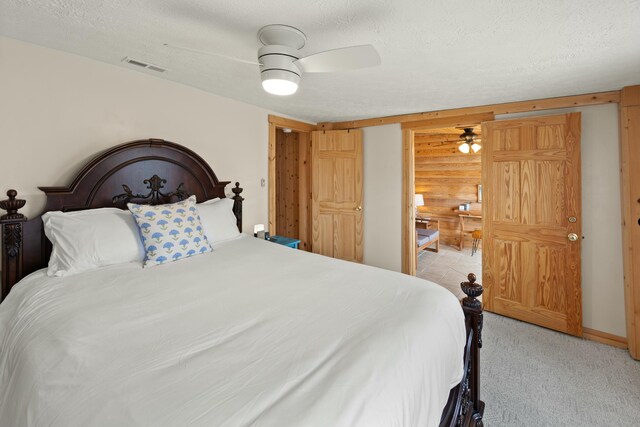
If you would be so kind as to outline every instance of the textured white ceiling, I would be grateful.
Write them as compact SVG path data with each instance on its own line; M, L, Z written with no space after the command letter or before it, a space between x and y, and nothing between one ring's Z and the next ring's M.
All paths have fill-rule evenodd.
M640 83L640 0L438 0L73 0L0 0L0 34L125 67L136 68L120 61L127 56L166 67L171 70L163 75L145 70L141 71L300 118L315 121L334 121L609 90ZM261 26L281 22L299 28L309 36L304 54L350 45L371 43L379 50L383 63L381 67L344 73L304 75L298 94L282 99L262 92L257 66L165 48L163 42L253 59L259 46L256 33Z

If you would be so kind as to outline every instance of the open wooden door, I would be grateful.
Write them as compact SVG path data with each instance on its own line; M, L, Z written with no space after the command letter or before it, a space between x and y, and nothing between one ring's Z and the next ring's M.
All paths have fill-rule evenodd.
M312 131L312 252L351 261L362 262L363 256L363 214L362 210L363 180L362 130Z
M482 124L482 151L484 200L483 205L483 284L485 289L483 300L486 310L574 335L582 335L581 284L581 260L580 256L581 232L580 112L571 114L488 122Z

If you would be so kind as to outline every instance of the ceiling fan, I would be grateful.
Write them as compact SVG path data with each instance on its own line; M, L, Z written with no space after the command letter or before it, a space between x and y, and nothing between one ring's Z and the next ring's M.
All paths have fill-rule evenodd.
M431 134L426 134L436 139L437 142L442 144L449 143L459 143L458 150L466 154L472 151L475 153L481 149L481 144L480 146L481 139L479 135L474 132L474 128L468 127L458 127L458 129L465 131L457 137L452 134L437 134L439 133Z
M473 132L473 128L463 128L464 132L460 136L460 144L458 147L459 151L466 154L472 151L476 153L481 149L481 145L478 143L481 141L477 134Z
M242 59L216 53L172 45L165 43L165 46L197 53L216 56L227 59L260 66L262 85L265 91L272 94L284 96L293 94L297 91L301 76L305 73L317 73L336 72L378 66L381 62L379 54L372 45L364 45L341 48L321 52L306 56L301 56L300 49L306 44L306 35L295 27L279 24L272 24L261 28L258 32L258 38L263 45L258 51L257 62Z

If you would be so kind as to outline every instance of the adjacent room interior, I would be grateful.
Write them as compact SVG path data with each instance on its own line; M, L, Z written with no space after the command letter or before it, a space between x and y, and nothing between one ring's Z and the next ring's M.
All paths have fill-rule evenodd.
M415 275L442 285L458 296L462 296L459 285L470 272L482 278L482 235L481 126L477 126L465 128L453 127L420 130L415 133L415 186L417 266Z

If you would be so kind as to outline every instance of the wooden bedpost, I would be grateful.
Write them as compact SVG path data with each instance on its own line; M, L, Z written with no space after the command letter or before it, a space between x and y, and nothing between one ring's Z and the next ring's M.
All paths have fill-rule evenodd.
M22 225L27 219L24 215L18 212L27 202L22 199L16 199L17 194L16 190L10 189L7 193L8 199L0 201L0 208L8 212L0 217L0 223L2 230L3 241L2 252L2 281L1 286L0 301L4 300L13 285L21 279L22 275L22 253L23 229Z
M242 234L242 203L244 198L240 195L244 189L239 186L239 182L236 182L234 188L231 189L234 194L232 198L234 200L233 211L237 219L237 227Z
M466 296L462 301L462 308L464 312L467 338L464 351L463 368L463 376L461 382L450 391L449 399L441 417L439 427L483 427L484 402L480 400L480 367L479 350L482 346L483 309L481 301L477 299L483 293L483 287L475 282L476 278L475 274L469 273L467 282L461 283L461 287Z
M468 276L468 282L461 282L462 291L467 295L462 301L462 305L465 316L467 330L467 334L472 333L471 347L468 349L470 353L468 376L468 387L470 407L464 417L468 419L468 424L462 425L477 426L483 426L482 419L484 409L484 403L480 398L480 362L479 351L482 345L483 311L481 301L477 299L483 292L483 287L477 283L475 274L471 273Z

